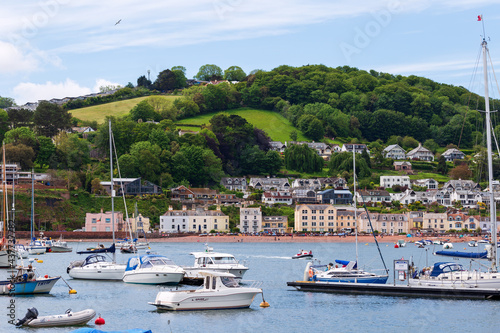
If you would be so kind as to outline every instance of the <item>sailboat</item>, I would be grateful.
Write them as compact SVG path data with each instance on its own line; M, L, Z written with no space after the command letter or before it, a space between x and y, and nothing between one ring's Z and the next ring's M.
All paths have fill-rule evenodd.
M115 193L113 179L113 139L111 125L111 121L109 121L110 158L111 195L112 226L113 240L113 245L104 252L111 252L113 256L112 261L109 261L105 255L95 253L99 251L91 251L92 254L85 259L71 262L67 268L67 272L72 278L77 279L104 280L122 280L126 268L125 264L116 264L115 241L115 225L114 202ZM90 253L86 251L80 251L79 253Z
M385 270L386 274L379 274L368 272L358 268L358 236L357 213L356 188L355 147L353 144L353 166L354 210L355 231L356 249L356 261L335 260L336 264L329 267L326 271L322 270L324 266L314 265L310 263L306 266L306 270L304 273L304 280L307 280L308 275L310 280L324 282L335 282L358 283L367 283L384 284L388 281L387 267ZM378 248L378 243L375 237L375 241ZM384 265L383 257L381 256ZM369 219L369 215L367 211L368 217Z
M133 229L129 219L128 218L128 213L126 213L127 217L127 225L129 229L130 239L125 239L116 245L119 245L121 253L137 253L138 250L145 249L149 248L149 242L138 242L139 237L138 232L139 225L137 220L139 215L137 207L137 202L135 202L134 215L135 230L136 230L135 234L135 238L133 238L133 233L132 229ZM124 191L122 187L122 192L124 201L124 205L126 208L126 204L124 196Z
M34 208L34 171L32 170L31 180L32 190L31 202L30 235L30 243L27 248L30 255L38 255L46 253L46 247L41 241L36 239L34 236L34 215L35 217Z
M3 215L2 230L3 228L3 235L0 246L0 268L7 268L11 267L11 263L9 261L9 245L7 239L7 229L6 206L7 199L6 184L6 173L5 150L5 146L3 143L3 154L2 177L2 189L3 207L2 211Z
M432 286L443 287L458 287L483 288L500 289L500 273L497 269L498 258L497 247L497 234L496 205L494 200L493 185L492 136L490 117L490 112L488 82L488 73L487 60L489 57L489 52L484 34L483 39L481 44L483 60L483 69L485 93L485 105L487 146L489 196L490 215L491 225L491 244L485 244L485 252L476 252L476 253L456 251L437 251L435 255L449 256L457 258L482 259L487 259L492 263L487 273L479 270L467 270L460 264L452 262L441 262L435 263L432 269L425 270L416 273L414 277L409 280L410 285ZM484 21L483 23L483 33L484 31Z

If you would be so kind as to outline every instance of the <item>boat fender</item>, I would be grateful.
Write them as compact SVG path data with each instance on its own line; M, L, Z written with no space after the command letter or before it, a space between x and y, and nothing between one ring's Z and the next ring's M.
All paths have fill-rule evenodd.
M311 266L309 269L309 277L311 281L314 275L313 269Z
M70 270L71 270L69 266L67 268L67 274L69 274Z

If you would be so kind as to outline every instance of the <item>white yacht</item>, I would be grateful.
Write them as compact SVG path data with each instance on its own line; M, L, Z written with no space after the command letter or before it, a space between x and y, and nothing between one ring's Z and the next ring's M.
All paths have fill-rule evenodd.
M158 310L202 310L231 309L248 308L257 294L262 294L262 290L258 282L254 282L250 287L241 287L233 274L227 273L208 271L204 271L200 273L204 279L204 283L202 287L196 290L160 291L157 295L155 301L148 304L156 306Z
M127 283L146 284L163 284L176 285L184 278L184 271L181 267L176 265L173 261L162 255L148 254L147 255L135 256L129 259L128 263L123 276L123 281Z
M29 252L25 247L24 245L20 244L15 244L15 250L17 254L19 259L27 259L29 254Z
M193 252L190 254L195 256L194 267L183 267L186 273L185 275L187 279L192 279L201 278L199 273L203 271L227 272L234 275L237 279L241 279L248 269L245 265L237 261L233 255L226 253L212 252L212 248L208 247L205 252Z
M387 273L381 275L374 273L365 271L357 268L357 262L353 261L335 260L336 264L330 267L323 265L314 265L311 263L307 263L304 275L304 281L336 282L351 283L363 283L386 284L388 277ZM326 271L323 269L327 267Z
M126 264L117 264L107 259L107 257L101 254L92 254L83 260L73 261L67 268L67 272L69 276L75 279L106 280L122 280L126 268Z

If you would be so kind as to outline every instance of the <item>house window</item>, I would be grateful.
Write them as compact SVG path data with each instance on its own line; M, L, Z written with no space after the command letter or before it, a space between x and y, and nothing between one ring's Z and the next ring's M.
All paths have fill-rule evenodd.
M110 223L111 221L111 219L110 218L106 218L105 221L106 223Z
M218 229L218 225L216 224L214 224L214 229L218 230L216 229Z
M92 220L92 223L96 223L96 219L94 217Z
M92 231L96 231L96 227L92 227Z
M302 216L302 220L308 220L308 216Z

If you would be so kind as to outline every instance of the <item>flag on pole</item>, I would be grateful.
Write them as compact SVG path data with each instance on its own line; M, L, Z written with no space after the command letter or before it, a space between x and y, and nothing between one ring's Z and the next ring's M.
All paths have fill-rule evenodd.
M482 15L478 15L478 17L477 21L482 21Z

